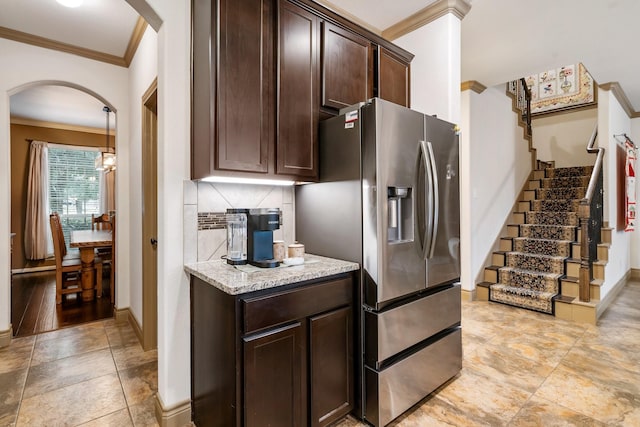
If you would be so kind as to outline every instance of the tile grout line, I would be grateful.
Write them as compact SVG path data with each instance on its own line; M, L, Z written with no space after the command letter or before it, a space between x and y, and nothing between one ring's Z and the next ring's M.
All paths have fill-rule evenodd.
M120 386L124 399L128 415L132 426L136 426L132 416L130 407L129 402L122 383L122 379L120 375L120 369L119 369L113 353L112 343L106 330L105 324L104 320L102 324L109 344L109 349L114 365Z
M32 344L30 356L26 374L24 378L24 381L22 385L22 390L20 394L20 398L18 403L18 407L16 412L15 425L17 427L20 413L22 405L24 399L24 395L26 388L26 384L30 374L36 345L38 338L37 334L34 339Z
M591 419L594 419L574 409L565 407L565 406L555 402L549 400L543 397L536 396L538 392L556 371L566 357L582 338L586 332L587 328L584 328L577 338L575 340L571 346L557 362L554 367L529 397L525 403L521 406L517 414L508 421L507 425L511 424L517 416L524 408L528 402L530 402L533 397L547 401L555 405L560 406L569 410L575 413L578 413Z

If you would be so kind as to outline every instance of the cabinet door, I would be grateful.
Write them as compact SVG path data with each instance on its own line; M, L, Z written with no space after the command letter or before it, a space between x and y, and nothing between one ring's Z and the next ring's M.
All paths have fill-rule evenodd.
M348 414L353 408L354 385L353 362L352 310L350 305L311 318L309 323L310 339L310 377L311 426L326 426Z
M323 21L322 26L322 106L331 108L340 109L366 100L372 97L373 91L373 77L372 68L373 60L371 43L366 39L329 23Z
M275 11L272 0L219 0L219 17L217 109L216 169L268 173L269 150L273 145L274 133L273 129L275 104L273 88L274 80L274 35Z
M378 97L403 106L410 107L410 68L409 64L405 62L381 45L378 49Z
M318 17L286 0L280 0L279 21L278 103L276 163L276 173L296 176L302 178L317 179L318 163L318 151L317 140L319 113L318 60Z
M280 426L284 427L305 426L307 417L306 346L305 326L299 322L262 333L244 337L244 425L248 427L257 426Z

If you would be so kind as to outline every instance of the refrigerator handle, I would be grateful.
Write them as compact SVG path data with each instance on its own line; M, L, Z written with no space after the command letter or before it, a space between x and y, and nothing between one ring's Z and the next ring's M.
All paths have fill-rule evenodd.
M432 258L435 250L437 234L439 222L439 191L438 172L436 168L436 163L432 145L431 142L425 142L428 148L430 164L430 169L431 177L430 177L433 206L432 216L433 220L431 226L431 236L428 254L428 258Z
M424 203L419 204L416 208L420 210L416 216L417 226L419 233L419 239L422 258L426 260L430 252L428 246L430 242L428 237L432 234L433 218L433 196L430 158L426 141L419 141L419 147L417 176L419 181L424 170L424 175L423 182L418 182L418 186L423 185L419 190L420 195L417 200L424 199Z

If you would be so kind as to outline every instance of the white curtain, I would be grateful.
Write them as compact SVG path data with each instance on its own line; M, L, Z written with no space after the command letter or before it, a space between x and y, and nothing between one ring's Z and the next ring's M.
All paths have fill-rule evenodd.
M99 190L100 198L99 213L101 214L108 213L115 210L115 171L108 171L110 172L100 171L100 186Z
M46 142L38 141L32 141L30 145L30 151L28 177L26 217L25 225L24 242L25 255L28 260L41 260L46 258L53 253L53 248L51 243L51 237L48 214L48 150Z

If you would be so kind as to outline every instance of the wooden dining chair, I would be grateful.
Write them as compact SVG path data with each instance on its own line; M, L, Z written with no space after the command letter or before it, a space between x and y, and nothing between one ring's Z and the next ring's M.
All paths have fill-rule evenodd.
M92 230L112 230L110 215L106 213L97 216L92 213Z
M56 231L59 237L63 259L63 260L70 259L79 259L80 255L78 251L70 252L68 251L60 219L58 212L54 212L50 215L55 221ZM52 231L53 233L53 226Z
M92 230L112 230L112 223L110 215L106 213L96 216L92 214ZM112 255L112 247L103 247L101 248L96 248L96 255L101 256L105 262L110 262Z
M52 235L56 265L56 304L62 303L62 295L77 293L82 293L81 280L81 271L82 267L80 258L65 258L66 247L64 243L63 233L58 213L53 212L50 216L50 226ZM95 267L95 274L96 292L98 297L102 297L102 260L98 258L94 261Z

